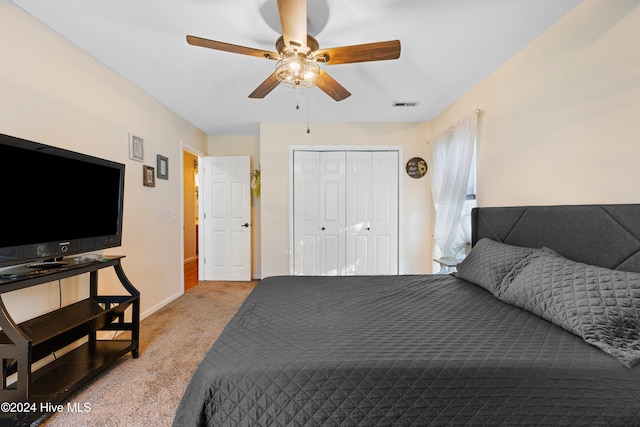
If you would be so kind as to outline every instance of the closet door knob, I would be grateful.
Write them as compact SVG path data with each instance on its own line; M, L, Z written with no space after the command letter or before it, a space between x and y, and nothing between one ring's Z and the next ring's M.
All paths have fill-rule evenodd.
M325 227L321 227L321 230L324 231L325 229Z
M246 223L241 225L243 226L241 227L247 227L248 229L249 225L250 224Z

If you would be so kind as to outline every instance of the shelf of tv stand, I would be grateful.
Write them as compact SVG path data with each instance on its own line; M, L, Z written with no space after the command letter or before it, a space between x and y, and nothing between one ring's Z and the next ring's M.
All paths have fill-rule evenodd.
M71 390L74 390L114 363L121 357L133 350L133 345L130 341L122 340L101 340L86 343L38 370L33 374L29 402L59 404L65 400Z
M28 271L0 279L0 356L4 387L0 387L0 401L59 404L73 391L120 358L130 352L134 358L138 357L139 346L140 294L126 277L120 263L123 256L112 256L99 261L70 262L63 266L44 271ZM25 288L51 282L86 273L90 274L89 297L69 305L18 324L14 323L2 299L3 294ZM98 284L98 270L112 266L128 295L99 295ZM44 414L36 413L18 413L14 414L0 414L0 426L7 419L17 425L25 425ZM75 342L82 344L37 370L32 372L31 364ZM98 339L97 331L123 331L126 339ZM18 374L16 383L7 385L7 376ZM125 320L125 313L130 310L130 320Z
M87 260L78 262L71 260L65 265L49 269L20 269L25 273L15 278L7 278L0 275L0 294L26 288L45 283L53 282L61 279L79 275L85 273L95 272L100 269L112 266L114 267L119 266L124 256L119 255L104 257L101 261L93 260ZM7 273L6 270L1 273Z
M32 352L32 363L39 360L57 350L62 346L70 344L95 331L103 329L123 314L135 299L135 297L130 297L111 309L106 310L99 306L95 299L89 298L72 304L52 312L34 318L18 325L25 334L31 338ZM4 332L0 331L0 344L7 344L12 343Z

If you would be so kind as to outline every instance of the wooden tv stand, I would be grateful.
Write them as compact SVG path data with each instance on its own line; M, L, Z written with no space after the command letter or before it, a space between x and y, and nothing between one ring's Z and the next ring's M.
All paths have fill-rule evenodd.
M9 421L13 425L26 425L43 415L54 412L71 393L125 354L131 352L133 359L139 355L140 292L127 280L121 265L122 256L109 256L99 261L70 261L64 266L22 275L0 277L0 355L2 365L2 386L0 390L0 426ZM90 274L89 297L85 299L18 324L14 322L3 301L3 294L86 273ZM122 285L129 295L124 296L98 295L98 270L113 266ZM37 370L32 372L32 364L60 349L84 338L86 342ZM127 339L97 339L97 331L115 331L129 331ZM124 320L127 309L130 313L130 320Z

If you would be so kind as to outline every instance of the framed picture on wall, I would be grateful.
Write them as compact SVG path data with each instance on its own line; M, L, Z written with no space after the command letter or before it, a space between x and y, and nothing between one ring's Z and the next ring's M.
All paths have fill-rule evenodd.
M157 177L160 179L168 180L169 176L168 175L168 158L164 156L160 155L157 155Z
M145 165L143 165L143 185L149 187L155 187L155 171L153 167Z
M144 143L143 139L130 133L129 144L129 155L130 159L142 162L144 159L144 146L143 148Z

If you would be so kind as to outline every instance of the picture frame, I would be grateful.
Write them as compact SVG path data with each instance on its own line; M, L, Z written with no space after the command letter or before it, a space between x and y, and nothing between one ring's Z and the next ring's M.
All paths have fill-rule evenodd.
M144 165L143 166L143 185L149 187L155 187L155 168L150 166Z
M129 148L129 158L132 160L140 161L140 162L144 161L144 142L143 138L137 136L130 133Z
M157 155L157 178L167 180L169 179L168 161L167 157L161 155Z

